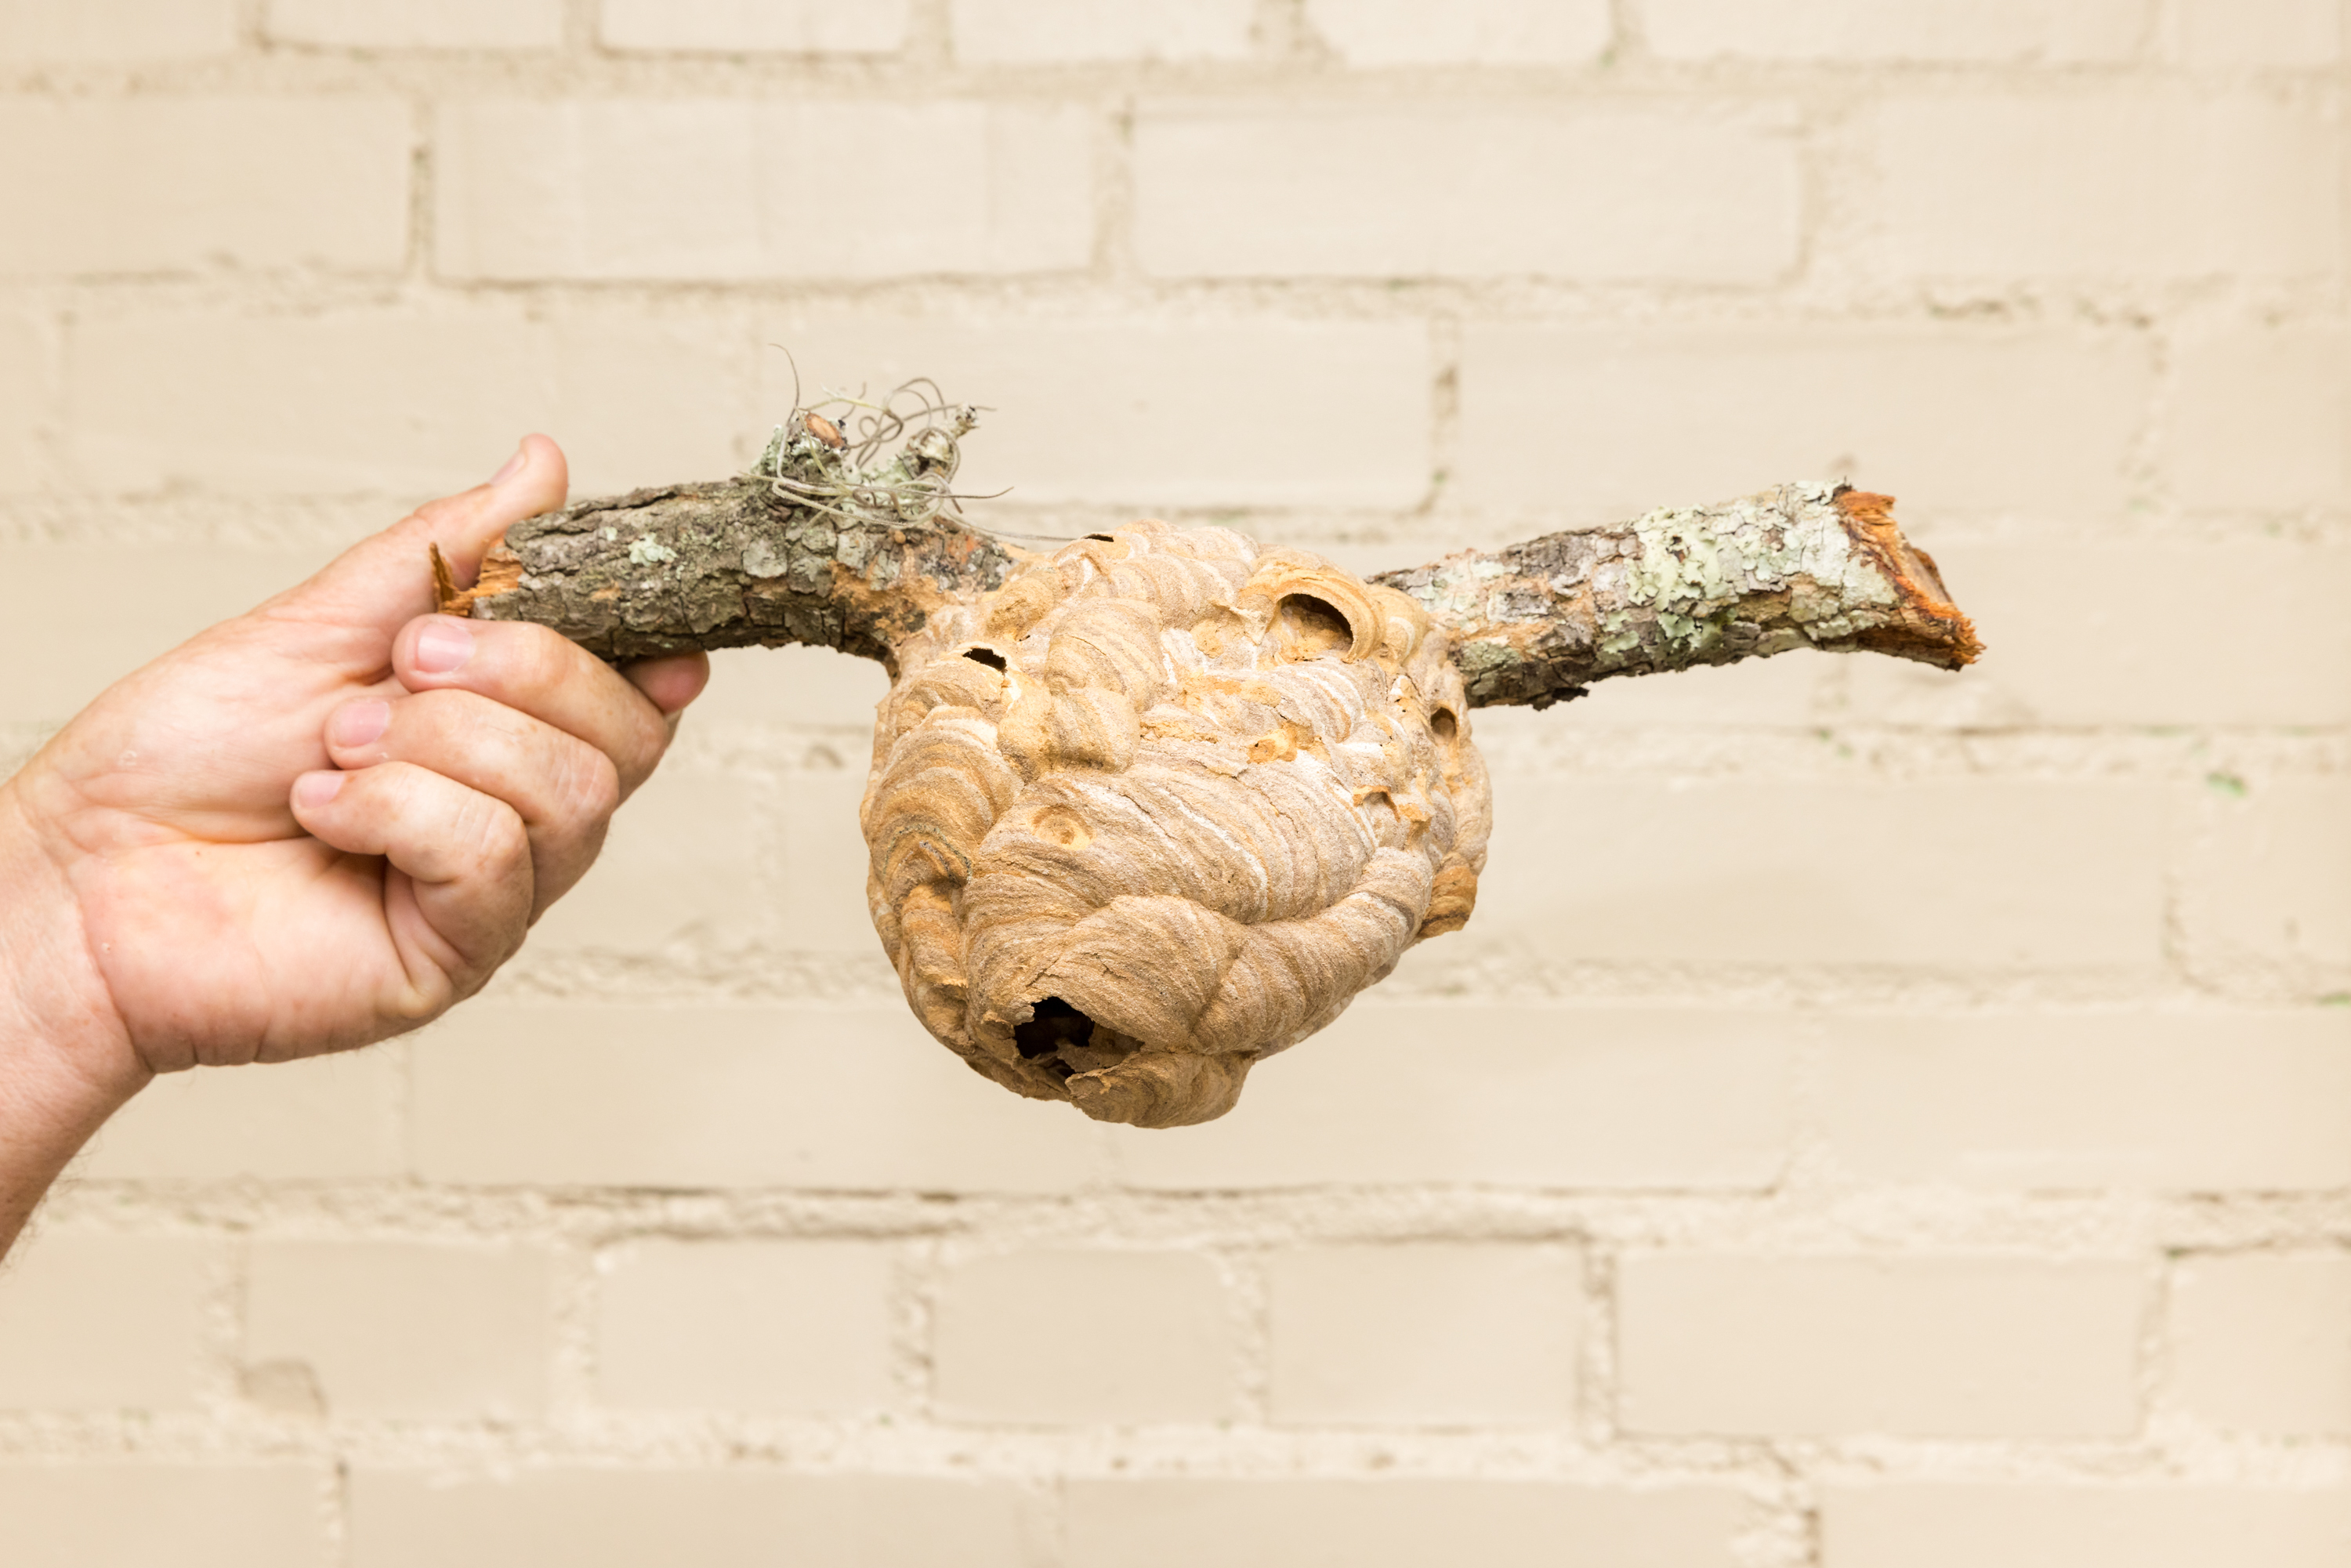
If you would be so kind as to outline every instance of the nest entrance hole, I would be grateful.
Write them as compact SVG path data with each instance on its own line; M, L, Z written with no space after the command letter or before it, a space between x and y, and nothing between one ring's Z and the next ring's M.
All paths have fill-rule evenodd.
M1061 1078L1117 1065L1139 1048L1139 1042L1099 1024L1080 1009L1057 997L1045 997L1034 1003L1030 1020L1015 1026L1014 1040L1023 1059L1040 1062Z
M1295 593L1282 597L1278 605L1278 614L1293 644L1310 656L1325 652L1344 652L1353 647L1354 632L1344 613L1328 601L1311 594Z
M983 647L974 647L964 651L963 656L1001 672L1007 669L1007 661L1003 655L994 650Z

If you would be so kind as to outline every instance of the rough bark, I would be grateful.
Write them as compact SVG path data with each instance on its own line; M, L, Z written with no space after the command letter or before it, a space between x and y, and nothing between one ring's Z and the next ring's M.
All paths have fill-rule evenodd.
M1711 507L1656 510L1623 527L1556 533L1492 551L1472 551L1371 580L1410 594L1451 632L1472 706L1549 705L1604 678L1730 663L1804 647L1885 653L1956 670L1981 653L1969 620L1953 605L1930 557L1907 542L1890 515L1891 497L1827 485L1791 485Z
M944 519L914 527L851 523L781 501L763 479L749 478L648 488L580 503L516 524L489 553L475 587L461 591L440 573L442 608L478 619L546 623L601 655L614 660L743 645L818 644L892 664L892 650L948 599L967 601L998 586L1023 556L987 535Z
M1828 485L1791 485L1712 507L1657 510L1625 525L1555 533L1493 551L1469 551L1373 580L1414 597L1452 636L1471 705L1550 705L1601 679L1755 658L1802 647L1883 653L1958 669L1981 652L1968 620L1951 602L1930 558L1903 538L1886 497ZM993 591L1030 554L945 518L917 525L853 524L790 505L758 478L656 487L578 504L510 528L470 591L441 579L444 608L477 618L546 623L609 659L749 644L809 643L894 664L891 652L941 604Z

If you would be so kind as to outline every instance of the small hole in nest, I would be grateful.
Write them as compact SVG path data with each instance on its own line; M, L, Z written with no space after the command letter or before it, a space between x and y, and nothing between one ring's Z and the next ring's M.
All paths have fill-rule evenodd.
M1439 708L1431 716L1430 727L1436 737L1441 741L1451 742L1458 737L1458 726L1456 716L1449 709Z
M1307 656L1329 651L1345 652L1353 648L1354 640L1352 627L1341 610L1318 596L1300 593L1285 596L1277 609L1282 623Z
M1142 1042L1093 1021L1089 1016L1057 997L1047 997L1034 1003L1031 1020L1014 1029L1015 1042L1024 1059L1038 1063L1060 1078L1116 1067L1140 1048Z
M1031 1020L1016 1026L1013 1036L1022 1057L1031 1060L1056 1055L1065 1043L1083 1044L1090 1040L1094 1027L1091 1018L1058 997L1046 997L1034 1003Z
M1005 657L993 650L982 647L974 647L964 651L962 657L985 664L1000 672L1006 670L1008 666Z
M1113 535L1097 533L1091 533L1083 537L1087 539L1102 542L1116 542Z

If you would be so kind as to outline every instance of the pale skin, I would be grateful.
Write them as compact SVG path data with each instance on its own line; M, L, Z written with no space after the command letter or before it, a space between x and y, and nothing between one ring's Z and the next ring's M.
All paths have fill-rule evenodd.
M552 440L530 436L493 482L430 505L344 555L312 580L204 634L113 685L0 788L0 1253L14 1241L51 1183L97 1129L156 1075L195 1067L285 1061L365 1045L419 1027L475 992L520 946L531 923L589 870L614 810L653 770L708 673L701 653L613 668L540 626L456 621L434 614L427 548L436 543L463 583L507 526L563 504L567 468Z

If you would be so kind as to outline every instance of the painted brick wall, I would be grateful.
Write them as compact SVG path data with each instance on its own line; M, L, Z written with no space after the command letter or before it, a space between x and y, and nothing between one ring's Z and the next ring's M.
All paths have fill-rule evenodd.
M502 458L528 427L565 441L582 492L729 472L789 406L788 343L811 386L933 374L992 413L967 471L1002 528L1061 535L1145 510L1319 549L1358 569L1805 476L1887 488L1980 622L1991 655L1966 676L1813 656L1625 685L1560 711L1480 716L1501 811L1482 908L1207 1129L1138 1134L1008 1097L920 1036L866 927L852 815L879 672L820 652L737 653L592 877L486 998L421 1036L350 1059L161 1082L90 1151L0 1283L0 1558L15 1568L366 1568L853 1562L1038 1568L1592 1563L1688 1568L2340 1568L2351 1555L2351 87L2339 0L0 0L0 768L118 674ZM117 586L99 621L74 592L100 570Z

